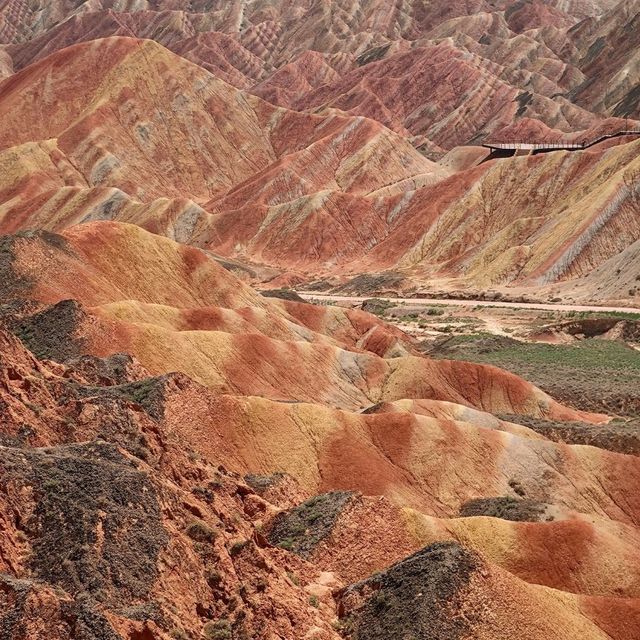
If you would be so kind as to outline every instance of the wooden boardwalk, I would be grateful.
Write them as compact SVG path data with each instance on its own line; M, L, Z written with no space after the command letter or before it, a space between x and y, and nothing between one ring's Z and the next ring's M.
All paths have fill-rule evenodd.
M503 142L497 143L489 142L485 142L482 146L490 149L494 152L513 152L513 156L519 152L535 153L559 150L584 150L608 139L630 135L636 135L640 136L640 129L626 129L615 132L601 135L591 140L581 142L569 141L543 142Z

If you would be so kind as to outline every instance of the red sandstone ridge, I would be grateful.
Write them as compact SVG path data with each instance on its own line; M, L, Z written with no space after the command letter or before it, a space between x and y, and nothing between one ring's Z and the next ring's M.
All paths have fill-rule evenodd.
M64 49L4 80L0 108L5 115L1 124L0 227L6 233L36 226L57 231L86 220L109 219L135 223L151 231L240 260L298 272L301 281L320 275L343 277L369 271L400 270L412 283L429 275L457 279L465 286L514 285L540 286L581 277L619 255L637 239L632 182L637 172L636 138L619 138L584 152L550 154L482 163L483 157L473 152L470 163L428 161L404 138L373 119L330 112L320 115L283 109L243 93L153 42L111 37ZM561 135L528 118L511 127L511 136L556 139ZM413 55L421 65L429 60L422 49L361 67L378 69L382 83L394 60ZM583 140L623 126L624 120L607 120L580 134ZM606 290L585 288L586 297L606 298ZM50 104L50 118L40 119L41 104ZM81 69L97 68L88 78ZM397 99L388 112L398 112Z
M350 83L355 73L376 62L418 48L432 48L447 39L453 61L462 58L465 63L452 66L450 75L436 75L436 83L445 85L450 95L445 102L458 104L459 122L466 124L455 139L465 143L491 132L498 123L489 119L475 127L466 122L477 113L477 105L468 97L468 86L455 80L469 75L478 83L485 100L494 100L492 92L480 87L504 82L506 94L497 99L503 117L532 115L558 130L569 131L602 115L633 115L634 76L621 70L635 67L633 42L629 40L612 55L602 52L602 41L621 39L622 29L633 33L633 2L598 1L594 2L469 2L431 3L408 2L401 8L388 8L384 2L372 1L328 8L315 1L292 9L285 3L273 3L267 8L256 2L202 3L185 8L172 2L115 5L111 2L85 3L78 7L59 1L48 11L37 10L21 0L13 0L0 12L0 43L4 43L4 76L19 70L57 50L82 41L117 35L152 39L195 62L225 80L283 106L315 104L321 86ZM399 124L406 114L393 112L394 85L402 86L405 93L412 90L410 78L405 75L387 87L354 87L340 101L358 114L382 118L386 125ZM450 147L454 137L437 141L421 136L414 141L436 152L441 141ZM615 88L595 106L588 101L613 81ZM429 119L439 118L443 129L452 126L443 112L429 113ZM435 85L427 78L420 81L427 96L433 92ZM338 101L334 94L324 104ZM422 122L412 122L411 132ZM373 69L362 71L367 78Z
M452 612L471 610L482 601L482 612L465 623L479 637L537 637L527 630L546 618L545 634L558 640L577 627L586 638L636 638L640 573L637 545L640 510L633 488L640 480L640 462L637 456L551 441L529 428L493 417L495 412L599 423L607 418L564 407L522 379L491 367L433 360L416 354L411 339L368 314L261 297L201 251L119 222L93 222L56 234L32 231L2 238L0 399L2 403L0 509L7 533L2 539L2 621L12 640L45 630L52 639L82 638L87 628L114 640L193 638L217 632L256 638L341 638L350 630L376 639L373 620L391 635L436 621L446 639ZM433 595L408 620L396 613L414 601L418 587ZM626 577L617 582L604 567L619 567ZM541 549L550 540L557 540L552 560ZM389 609L376 610L376 601L389 598Z
M135 226L101 221L74 227L61 235L7 236L12 256L6 276L21 286L6 295L25 297L53 306L45 314L72 312L80 324L68 328L91 354L106 356L123 351L135 355L148 370L157 375L179 370L216 390L281 399L324 403L341 408L358 409L380 401L427 397L458 402L484 410L510 412L562 418L579 417L521 379L493 368L417 357L406 335L388 328L369 314L340 311L332 321L322 319L334 311L319 311L300 303L271 301L258 295L202 252L143 231ZM63 307L66 299L75 299L82 309ZM116 259L128 265L127 270L113 270ZM586 417L599 422L601 416Z
M601 137L638 126L637 3L633 0L318 1L110 0L34 2L0 1L0 632L1 640L418 640L640 640L640 443L637 426L603 414L627 393L601 402L488 365L426 356L424 343L363 310L311 305L283 284L353 293L418 289L431 282L468 290L511 287L566 299L631 301L640 291L640 138L635 134ZM581 150L492 150L481 146L486 141L600 141ZM637 335L636 325L617 321L606 337ZM633 350L623 346L623 366L633 367Z
M55 139L60 163L73 164L75 175L64 176L65 185L114 186L138 198L175 196L190 197L201 202L237 189L249 179L273 180L281 174L294 174L296 166L302 162L309 172L307 178L291 175L289 189L298 196L328 187L355 193L368 193L399 179L433 173L440 177L447 173L420 155L409 144L374 121L336 116L320 117L279 109L254 97L244 95L203 70L151 42L122 38L112 38L67 48L5 80L1 87L3 120L0 142L2 150L38 140ZM43 121L39 116L36 95L50 105L50 117ZM343 162L344 155L366 157L369 163ZM271 198L290 199L291 195L271 187ZM90 77L80 72L86 65L96 70ZM221 114L230 115L232 119L222 127ZM123 114L128 103L138 105L127 115ZM375 170L385 158L385 175ZM88 150L81 148L88 135L91 139ZM323 149L332 155L326 158L319 154ZM160 103L166 111L153 112Z

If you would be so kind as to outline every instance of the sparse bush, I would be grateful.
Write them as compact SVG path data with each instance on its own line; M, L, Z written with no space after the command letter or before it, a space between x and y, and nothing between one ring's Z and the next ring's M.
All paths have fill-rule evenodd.
M262 578L259 578L256 583L255 587L257 592L263 592L267 590L268 584L266 580Z
M294 585L299 586L300 584L299 578L293 572L287 571L286 574L289 579Z
M309 604L315 608L319 608L320 604L320 603L319 599L317 595L311 595L309 598Z
M285 478L285 474L282 472L276 472L269 475L247 474L244 478L245 482L257 493L261 495L270 488L280 482Z
M209 488L200 486L195 486L192 490L193 495L202 500L208 503L212 503L214 498L213 492Z
M39 417L44 410L43 407L40 405L28 402L25 402L25 406L26 406L34 413Z
M512 521L527 521L531 522L538 521L543 517L546 507L544 504L531 500L506 496L498 496L500 497L479 498L470 500L464 503L459 510L462 517L487 516Z
M373 298L365 300L360 307L365 311L373 314L377 316L382 316L385 314L386 310L393 306L391 302L377 298Z
M336 631L341 632L348 636L352 634L354 630L354 624L353 620L351 616L347 616L341 620L337 619L332 622L332 628Z
M518 495L522 498L526 493L524 489L520 483L517 480L511 479L508 482L508 484L513 491Z
M379 591L371 597L371 603L374 609L375 610L380 612L387 608L390 605L388 596L383 591Z
M195 520L188 525L186 529L187 534L193 541L204 543L213 543L216 537L216 532L203 521L201 520Z
M294 542L291 538L287 538L277 543L277 546L285 550L290 551L294 548Z
M212 480L207 483L207 487L212 490L218 490L224 487L223 477L220 473L216 472Z
M222 575L219 571L215 570L207 570L205 573L205 578L208 584L211 588L215 588L219 586L222 581Z
M440 316L444 315L445 311L442 309L431 307L425 311L426 315L431 316Z
M229 550L229 554L233 557L239 555L245 547L249 544L249 540L243 540L241 541L237 541L233 543Z
M232 638L232 632L231 623L226 619L219 619L221 620L207 622L203 628L203 635L208 640L226 640Z
M308 555L317 545L321 541L329 535L340 513L353 496L351 492L332 491L328 493L315 496L305 501L296 507L280 514L275 518L268 536L269 541L274 545L302 556Z

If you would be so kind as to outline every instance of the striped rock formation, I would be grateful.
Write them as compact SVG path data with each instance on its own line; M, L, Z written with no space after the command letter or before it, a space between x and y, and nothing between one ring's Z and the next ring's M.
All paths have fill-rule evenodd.
M580 152L563 152L485 162L475 151L455 150L434 164L413 148L402 132L393 132L372 119L329 112L320 116L279 108L241 92L154 43L126 38L110 38L69 47L11 76L1 84L0 108L4 114L0 131L0 230L6 233L34 227L57 231L81 222L104 219L135 223L156 233L233 258L294 273L299 282L320 276L350 277L365 272L400 271L414 283L433 276L451 279L463 286L520 285L538 287L587 276L595 267L610 272L617 258L637 240L638 141L634 136L613 139ZM630 265L628 278L614 290L586 281L575 290L582 298L626 299L636 274ZM619 121L610 121L581 134L584 141L615 129ZM81 70L88 66L97 70L89 76ZM44 104L51 117L39 117Z
M578 630L583 638L637 638L639 609L640 559L638 548L640 460L634 454L552 441L530 428L494 417L497 413L601 424L609 418L561 405L524 380L493 367L430 359L417 354L409 337L367 313L262 297L206 253L124 223L102 221L75 226L61 234L33 230L3 237L0 254L2 311L0 395L2 402L0 512L3 524L1 625L11 639L46 632L53 640L97 634L114 639L196 637L217 632L257 638L340 638L347 632L363 638L426 633L426 623L437 637L560 638Z

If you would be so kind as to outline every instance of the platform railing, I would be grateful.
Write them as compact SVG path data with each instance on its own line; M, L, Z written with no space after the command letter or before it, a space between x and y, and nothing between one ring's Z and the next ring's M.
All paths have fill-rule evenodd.
M589 141L580 142L570 141L540 142L525 142L521 141L515 142L501 142L499 143L485 142L482 146L494 149L519 151L517 150L550 150L557 149L561 150L580 149L584 149L594 145L604 140L625 135L640 135L640 129L627 129L602 135Z

